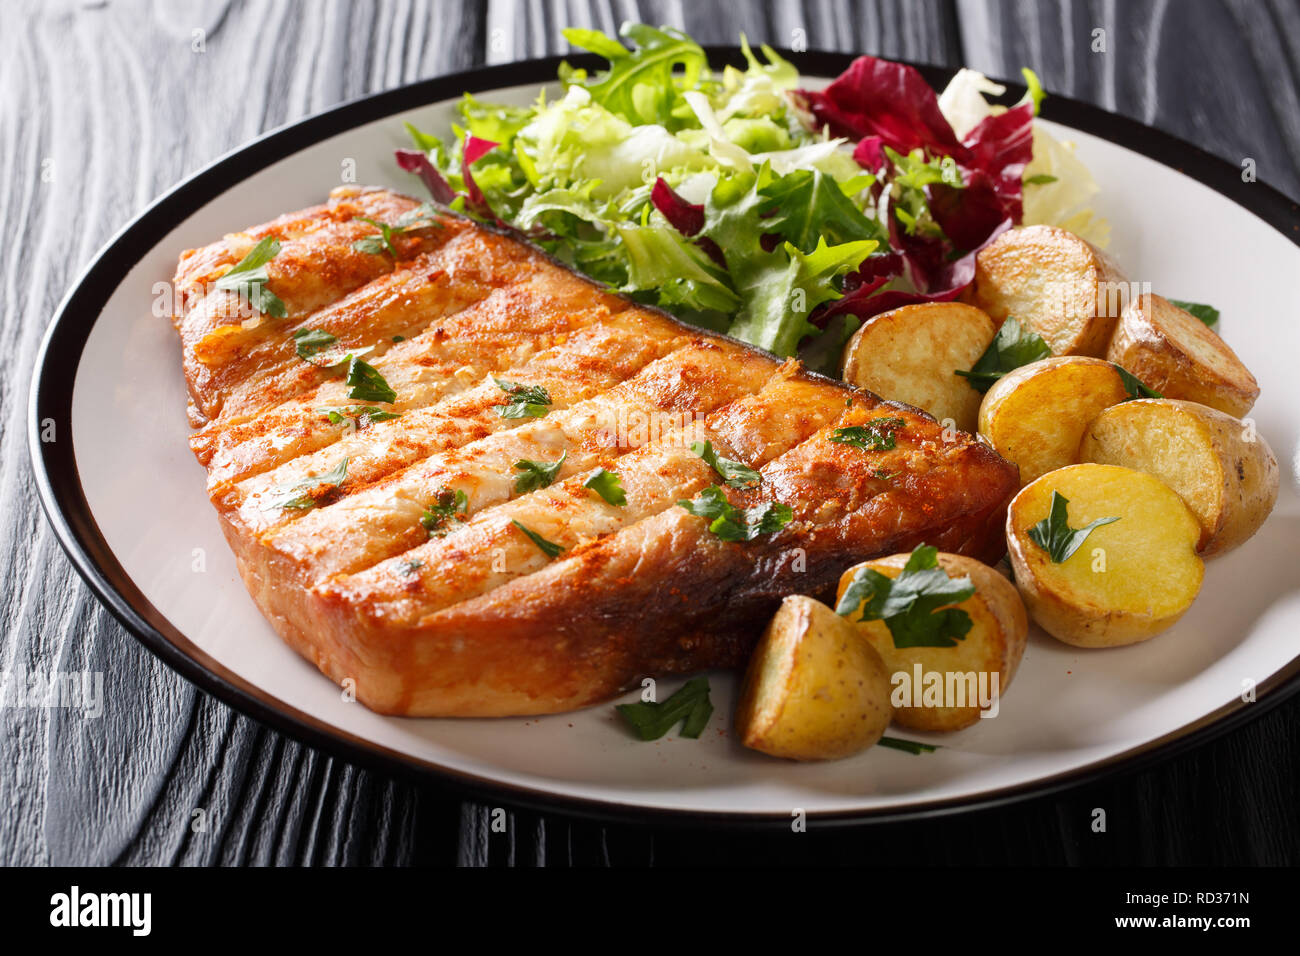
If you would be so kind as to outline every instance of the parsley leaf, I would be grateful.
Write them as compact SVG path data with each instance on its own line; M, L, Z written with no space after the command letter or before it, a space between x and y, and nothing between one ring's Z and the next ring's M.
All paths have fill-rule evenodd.
M1138 378L1117 364L1111 363L1118 373L1130 399L1151 398L1163 398L1162 394L1146 385Z
M275 488L283 494L262 510L283 509L308 511L315 507L316 497L309 493L301 494L326 485L336 487L341 486L346 479L349 457L344 457L334 468L324 474L278 485Z
M904 751L916 755L935 752L942 745L934 745L905 739L883 736L877 741L877 745Z
M420 519L420 523L428 532L430 537L442 537L449 531L448 524L452 520L463 521L462 515L466 513L468 502L466 493L459 488L454 491L444 490L440 492L435 502L426 509Z
M1220 311L1212 306L1179 300L1170 299L1169 302L1175 306L1193 315L1209 328L1217 331L1217 327L1220 317Z
M608 503L620 507L626 506L627 502L626 494L621 486L621 480L618 474L600 468L583 483L583 487L593 490Z
M362 361L353 353L349 360L346 383L351 389L348 394L349 398L364 401L372 401L393 404L397 394L388 384L381 374L372 366Z
M972 388L982 393L1006 373L1027 364L1051 356L1051 349L1038 334L1021 326L1018 320L1008 317L1003 323L993 341L969 371L956 370L954 374L965 377Z
M681 721L680 737L698 739L713 712L708 679L702 676L690 679L673 694L662 702L641 701L616 706L616 710L635 731L642 741L658 740Z
M937 563L937 547L919 545L912 553L902 572L894 579L866 566L858 570L837 606L837 613L848 617L861 608L861 621L883 620L889 629L896 648L917 647L954 647L970 630L973 622L968 613L960 608L944 606L959 604L974 595L975 587L969 577L951 578Z
M546 416L552 401L545 387L528 385L506 381L494 377L497 386L510 397L510 401L504 405L498 406L500 416L507 419L517 419L527 417L539 418Z
M315 411L326 416L331 424L339 425L347 418L352 418L361 428L373 423L402 417L399 413L385 410L369 405L352 405L350 406L325 406L316 408Z
M753 540L761 535L778 532L792 520L793 514L791 507L778 502L766 502L741 511L731 504L721 489L715 485L703 489L694 500L681 499L676 503L692 514L709 520L709 530L723 541L740 542Z
M829 440L834 443L849 445L863 451L872 450L893 450L896 446L896 433L906 425L905 419L895 417L875 418L868 425L843 427L834 429Z
M369 217L359 216L353 217L354 221L360 221L370 224L381 231L377 234L366 236L353 243L353 248L357 251L369 254L379 254L385 251L392 255L394 259L398 258L398 252L392 241L393 237L432 228L442 228L442 224L435 218L436 209L431 203L424 203L400 217L396 224L387 224Z
M1054 563L1062 563L1072 556L1082 545L1093 529L1120 520L1118 516L1100 518L1077 530L1069 528L1067 510L1068 500L1054 490L1051 501L1048 517L1028 529L1028 537L1046 551Z
M553 463L547 463L524 459L516 461L512 467L516 470L522 472L517 478L514 488L516 493L522 494L550 486L555 480L567 456L567 451L562 454L561 458Z
M269 279L265 264L280 253L281 245L278 239L268 236L259 241L231 270L216 280L215 288L235 292L259 312L283 319L288 313L285 304L265 286Z
M334 345L338 341L336 336L323 330L303 328L294 332L292 337L295 343L297 356L302 360L310 362L312 358Z
M539 534L533 531L518 521L512 519L511 523L522 532L545 554L553 559L563 553L567 549L546 539Z
M692 452L698 456L716 472L728 486L742 490L757 487L761 481L761 475L756 471L741 463L717 456L710 441L692 443L689 447Z

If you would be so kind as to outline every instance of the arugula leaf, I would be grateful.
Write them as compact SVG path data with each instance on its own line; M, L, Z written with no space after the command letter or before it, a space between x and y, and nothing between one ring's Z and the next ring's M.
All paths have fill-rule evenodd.
M723 541L734 542L747 542L765 534L775 533L785 527L792 519L793 513L791 507L778 502L767 502L742 510L733 506L719 487L710 486L703 489L695 499L682 499L677 501L678 505L690 513L709 521L709 530Z
M523 473L518 476L514 488L516 493L522 494L550 486L555 480L567 456L567 451L561 454L561 458L553 463L547 463L523 459L516 461L512 467L516 470Z
M886 736L882 736L877 742L877 745L904 751L916 755L935 752L941 745L926 744L921 742Z
M1220 311L1212 306L1208 305L1173 299L1167 300L1175 306L1193 315L1209 328L1217 331L1217 327L1220 317Z
M551 558L557 557L565 551L564 547L548 540L516 520L512 519L511 523L528 537L546 555Z
M326 416L331 424L339 425L347 418L355 419L359 426L363 427L372 423L395 419L401 417L400 413L385 410L369 405L352 405L350 406L329 406L317 407L315 411Z
M328 485L337 488L346 480L349 457L344 457L332 470L320 475L274 486L276 490L282 492L282 496L261 510L284 509L307 511L315 507L316 496L309 494L298 494Z
M1029 363L1049 357L1051 353L1050 347L1037 333L1023 327L1014 317L1008 317L1003 323L993 341L969 371L956 370L954 374L967 378L969 386L983 394L1004 374Z
M540 418L546 415L553 401L544 387L510 382L494 377L496 385L510 397L510 401L504 405L498 406L498 412L502 418L515 419L527 417Z
M743 490L757 487L761 481L760 473L741 463L717 456L710 441L692 443L689 447L691 451L698 456L716 472L729 487Z
M396 398L396 394L376 368L359 359L354 352L350 357L345 384L351 387L347 397L362 401L373 401L392 404Z
M680 737L698 739L713 712L708 678L698 677L689 680L671 696L660 702L639 701L631 704L616 705L616 710L633 729L642 741L659 740L681 721Z
M627 502L626 494L621 485L621 480L618 474L600 468L583 483L583 487L593 490L608 503L620 507L626 506Z
M835 428L829 439L833 443L846 444L863 451L874 450L893 450L896 446L896 436L898 431L906 426L905 419L894 417L875 418L866 425Z
M883 620L890 631L895 647L953 647L966 636L973 624L970 614L960 608L943 606L959 604L974 595L976 589L969 577L951 578L937 563L937 547L919 545L913 551L901 573L893 579L869 567L861 568L855 575L835 609L840 615L848 617L861 608L861 621Z
M215 288L235 292L259 312L283 319L288 313L285 304L266 287L269 277L265 265L279 253L281 245L278 239L268 236L259 241L232 269L216 280Z
M592 31L569 28L562 33L571 44L599 54L609 59L609 68L583 84L594 101L634 125L663 124L671 130L682 126L683 122L675 118L673 108L681 98L681 91L694 88L707 65L705 53L692 39L675 29L660 30L644 24L625 23L619 34L636 45L636 49L618 54L613 47L622 46L610 38ZM674 72L680 65L682 72Z
M420 519L420 524L428 531L430 538L445 536L449 530L448 525L452 519L459 522L465 520L461 516L467 512L468 500L466 493L461 489L441 491L434 503L425 510Z
M1138 378L1117 364L1111 363L1118 373L1130 399L1149 398L1163 398L1162 394L1146 385Z
M804 253L812 253L823 236L836 244L865 239L888 243L888 234L878 221L867 218L835 179L819 170L799 169L779 178L759 189L759 193L774 204L775 211L764 219L764 231L779 235Z
M1119 516L1100 518L1077 530L1069 528L1067 510L1068 500L1054 489L1049 510L1049 516L1028 529L1028 537L1045 551L1054 563L1062 563L1071 557L1082 545L1093 529L1120 520Z

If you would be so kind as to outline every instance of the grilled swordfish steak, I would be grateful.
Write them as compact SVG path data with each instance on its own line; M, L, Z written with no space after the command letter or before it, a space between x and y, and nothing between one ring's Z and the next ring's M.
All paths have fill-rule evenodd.
M741 665L783 595L830 595L841 572L854 562L926 543L992 561L1001 555L1005 505L1018 486L1016 468L967 434L947 432L918 410L843 386L605 291L518 240L386 190L341 188L326 202L184 253L178 265L175 325L182 342L194 452L208 472L208 491L249 592L280 636L337 683L351 680L359 700L381 713L418 716L502 716L564 711L601 701L647 677Z

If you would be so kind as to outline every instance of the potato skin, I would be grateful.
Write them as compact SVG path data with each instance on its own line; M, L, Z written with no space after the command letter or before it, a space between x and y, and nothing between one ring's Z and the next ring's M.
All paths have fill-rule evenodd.
M821 602L802 595L786 596L755 650L746 673L736 715L737 730L743 745L773 756L806 761L836 759L862 751L878 742L891 720L890 682L883 660L849 623Z
M1276 457L1265 439L1236 418L1203 404L1167 399L1143 399L1105 409L1088 428L1080 447L1080 460L1125 466L1157 476L1179 494L1202 526L1198 550L1204 558L1228 552L1251 538L1272 511L1279 493L1280 471Z
M980 405L978 430L1001 455L1019 466L1022 486L1053 470L1075 463L1081 438L1088 424L1104 409L1130 397L1117 370L1108 361L1084 356L1056 356L1025 365L1004 375L991 386Z
M844 351L843 376L846 381L885 397L926 410L939 421L951 420L961 431L975 431L981 395L954 371L970 369L992 342L996 330L993 320L981 310L960 302L907 305L872 317L851 338Z
M1157 295L1146 295L1132 301L1122 314L1107 352L1107 358L1130 371L1150 387L1168 398L1192 401L1214 408L1240 418L1249 412L1259 395L1259 386L1253 375L1224 341L1195 317Z
M891 677L900 672L913 676L915 665L920 664L923 672L998 673L999 696L1005 693L1017 671L1025 649L1028 632L1027 611L1014 585L992 568L967 556L940 552L936 558L941 568L951 577L970 576L977 593L957 606L972 616L972 627L964 639L953 648L896 648L886 623L879 621L857 621L853 615L848 618L881 656ZM979 722L981 707L977 706L951 707L895 706L894 723L909 729L946 732L959 730ZM838 587L837 600L842 597L859 569L867 566L891 578L901 573L911 555L898 554L858 564L844 572Z
M1126 645L1146 640L1172 626L1192 603L1202 584L1204 567L1194 548L1201 534L1198 522L1176 493L1156 477L1120 466L1086 463L1071 466L1049 473L1024 488L1012 501L1007 518L1007 539L1015 582L1033 620L1056 639L1075 646L1096 648ZM1069 527L1077 529L1103 516L1120 516L1119 521L1096 528L1072 557L1057 565L1028 535L1028 529L1047 516L1053 489L1069 499ZM1091 557L1095 548L1106 555L1106 571L1095 571Z
M977 254L975 279L968 299L1000 324L1010 315L1042 337L1055 355L1104 356L1122 307L1113 293L1123 293L1127 299L1127 280L1109 257L1078 236L1055 226L1037 225L1010 229Z

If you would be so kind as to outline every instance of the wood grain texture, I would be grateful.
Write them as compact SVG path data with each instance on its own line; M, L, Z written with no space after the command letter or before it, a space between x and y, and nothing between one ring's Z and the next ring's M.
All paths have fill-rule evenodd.
M875 53L1012 75L1033 64L1049 87L1157 125L1230 159L1256 158L1260 179L1300 196L1300 9L1285 1L1003 2L992 0L811 0L763 3L725 0L635 3L628 0L324 3L112 0L98 3L25 1L6 5L0 52L0 212L11 250L0 262L0 341L11 373L0 377L0 668L10 676L88 671L104 674L104 715L92 720L66 709L0 708L0 863L633 865L712 862L1273 863L1300 862L1300 703L1294 702L1214 744L1150 770L1006 808L908 825L832 832L739 834L614 827L460 800L454 793L365 771L298 744L215 702L158 663L118 626L78 580L38 512L25 449L26 395L37 342L61 295L103 242L157 195L207 162L263 131L366 93L469 66L564 51L559 31L568 24L613 30L626 17L680 25L704 42L730 43L740 29L758 41ZM1107 832L1091 832L1092 811L1107 810ZM1106 30L1107 53L1091 51L1095 29Z

